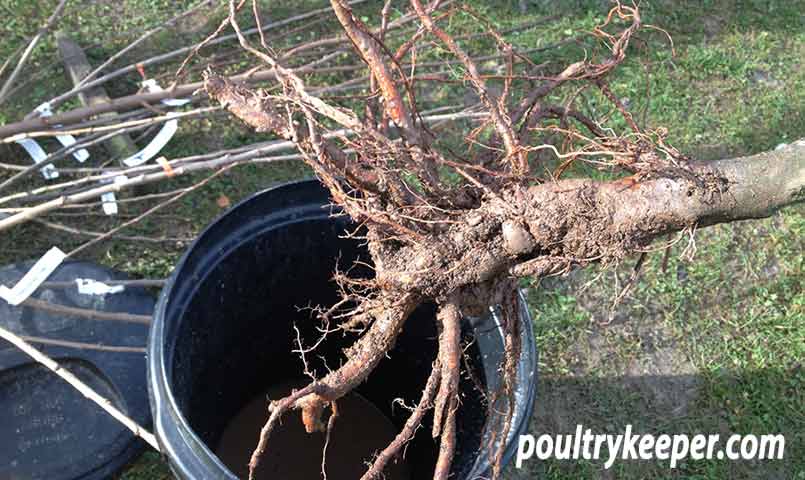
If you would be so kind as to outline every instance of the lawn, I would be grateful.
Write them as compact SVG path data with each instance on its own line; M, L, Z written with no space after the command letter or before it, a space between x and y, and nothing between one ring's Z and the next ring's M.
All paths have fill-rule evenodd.
M637 259L606 268L592 267L535 284L524 282L540 353L539 395L531 425L531 433L572 433L579 423L597 433L621 433L629 423L639 433L785 434L785 460L766 461L687 460L671 471L665 461L622 461L605 470L602 461L528 460L522 469L508 468L506 478L574 479L578 478L805 479L805 305L803 265L805 246L805 210L800 204L765 220L741 222L697 231L694 241L684 238L666 251L651 253L636 285L618 306L611 306ZM644 21L659 28L645 31L631 45L626 63L609 79L615 93L628 98L628 107L643 125L668 128L668 141L691 157L706 160L753 154L805 137L805 4L801 1L684 1L658 0L642 4ZM271 184L311 175L305 166L290 162L274 166L245 165L212 181L208 188L182 199L179 207L128 230L133 235L168 231L174 237L191 238L230 204ZM69 6L60 28L77 38L94 62L100 62L149 27L175 14L187 2L131 0L120 2L95 1ZM605 17L607 2L536 0L522 16L515 1L471 0L471 4L502 30L526 21L552 16L549 22L505 35L519 49L529 49L585 35ZM82 257L144 277L166 277L188 243L180 241L156 245L111 240L84 253ZM29 67L28 85L10 104L0 107L0 124L17 120L26 112L68 86L55 55L53 42L46 39L36 48ZM182 122L178 135L164 153L168 158L252 142L256 135L236 123L222 119ZM51 245L79 245L80 239L31 224L0 235L0 260L4 263L37 256ZM43 23L53 3L0 0L7 32L0 38L0 61ZM202 38L222 16L219 8L182 23L176 31L159 34L126 58L134 60L165 50L167 45ZM170 476L157 454L147 453L119 477L128 480L153 480ZM585 54L582 46L573 43L529 55L534 63L575 61ZM262 1L274 19L326 2L278 2ZM137 74L124 77L109 90L113 96L136 91ZM0 144L0 163L21 162L20 151ZM461 93L458 85L430 92L434 103ZM100 215L87 220L98 229L113 225ZM167 190L199 180L201 176L154 188ZM459 20L449 26L457 32L473 26ZM378 5L372 2L360 9L368 18ZM493 44L478 39L470 48L480 50Z

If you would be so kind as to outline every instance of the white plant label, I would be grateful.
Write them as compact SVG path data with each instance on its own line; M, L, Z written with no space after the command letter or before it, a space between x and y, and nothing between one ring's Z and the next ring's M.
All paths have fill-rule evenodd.
M133 155L123 160L123 162L126 166L135 167L143 164L160 153L160 152L172 138L178 129L178 120L172 119L166 122L157 134L145 148ZM158 92L165 90L159 86L153 78L145 81L141 84L148 92ZM191 101L188 99L162 99L161 104L168 106L175 107L185 105Z
M118 214L118 206L114 192L108 192L101 195L102 208L105 214L110 216ZM128 177L124 175L114 176L114 183L118 184L122 184L128 182Z
M155 137L140 151L130 157L126 158L123 162L126 166L133 167L142 165L155 156L163 149L172 138L178 129L178 120L173 119L166 122Z
M37 165L47 158L47 154L36 141L29 139L16 140L16 143L23 147L31 157ZM59 177L59 173L53 164L48 164L40 169L40 171L45 179L52 180Z
M39 113L41 117L49 117L53 115L50 103L46 102L37 107L35 111ZM70 147L76 143L76 139L71 135L57 135L58 141L65 147ZM87 150L82 148L75 151L72 154L77 161L81 163L87 160L90 156ZM62 125L54 125L58 127Z
M0 285L0 297L11 305L16 306L28 299L33 292L56 270L66 257L66 254L57 247L52 247L46 254L42 256L14 287L10 289L4 285Z
M102 296L109 294L116 294L124 291L125 289L124 285L111 286L99 281L87 278L78 278L75 280L79 294Z

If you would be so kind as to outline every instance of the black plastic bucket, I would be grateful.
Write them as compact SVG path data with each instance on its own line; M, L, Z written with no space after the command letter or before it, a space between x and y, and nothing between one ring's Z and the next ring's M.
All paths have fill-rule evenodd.
M370 260L365 247L357 240L344 238L344 231L352 226L344 216L332 217L327 193L317 181L304 181L266 190L238 204L206 229L183 256L158 300L148 346L149 387L156 437L174 472L181 480L237 479L213 452L229 420L269 385L302 376L303 366L297 353L293 325L298 324L303 338L317 338L310 312L298 307L333 304L338 292L331 280L336 265L347 269L355 259ZM490 456L487 448L490 432L484 391L492 391L500 384L498 369L503 345L497 317L493 311L487 318L465 319L465 334L472 342L468 356L473 378L462 378L462 406L457 417L457 455L452 467L457 479L476 479L488 474ZM358 390L399 428L407 420L408 410L391 406L394 399L402 397L409 406L418 400L436 354L435 308L424 304L409 318L395 348ZM535 399L537 354L527 310L521 311L522 350L516 404L505 460L510 460L516 447L515 436L525 432ZM438 447L427 428L421 428L405 453L412 479L431 478ZM343 358L342 349L355 339L332 335L319 348L311 361L337 365Z

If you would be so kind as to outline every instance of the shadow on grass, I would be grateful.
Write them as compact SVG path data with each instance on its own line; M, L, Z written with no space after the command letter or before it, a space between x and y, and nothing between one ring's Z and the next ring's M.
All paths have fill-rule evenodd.
M652 477L665 478L750 479L798 479L805 472L801 463L804 451L802 432L805 425L802 408L805 403L802 389L805 373L800 366L790 370L771 369L741 372L725 371L710 375L658 375L603 377L566 377L542 379L530 431L534 435L574 434L578 424L596 434L621 434L629 424L635 434L719 434L719 448L723 448L730 434L748 435L781 434L785 437L784 459L780 460L684 460L674 469L669 469L669 460L618 460L608 471L602 467L609 455L604 449L600 461L572 460L539 460L535 457L525 462L522 469L508 467L507 478L511 480L530 479L613 478L639 479ZM765 393L748 396L747 391Z

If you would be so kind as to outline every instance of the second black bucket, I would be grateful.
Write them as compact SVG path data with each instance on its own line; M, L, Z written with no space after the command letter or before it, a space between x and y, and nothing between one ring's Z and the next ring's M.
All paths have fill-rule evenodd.
M186 480L235 479L246 465L228 465L215 453L231 421L247 406L272 386L303 378L303 365L297 352L295 324L305 344L311 344L319 337L307 306L327 306L337 300L337 290L331 279L336 265L346 269L357 259L370 262L368 253L358 240L344 238L344 231L352 226L346 217L332 217L327 192L314 180L283 185L254 195L229 211L208 228L183 256L160 296L149 341L149 385L156 436L176 476ZM451 478L467 480L487 477L489 468L488 442L495 422L488 422L485 394L500 385L498 368L503 348L498 317L492 311L487 318L465 319L465 336L472 341L468 357L473 375L462 379L462 404L457 417L457 450ZM409 406L418 400L436 354L435 308L424 304L408 320L395 348L356 392L392 423L396 433L411 413L394 401L400 398ZM537 354L527 310L521 311L522 351L519 365L515 412L504 461L510 460L516 446L516 436L525 432L535 399ZM422 428L410 444L404 458L410 479L431 478L438 448L428 428ZM310 368L322 373L343 361L342 349L354 341L354 337L331 336L310 356ZM248 452L256 443L257 437L244 439ZM300 421L291 413L284 423ZM330 480L351 480L330 476Z

